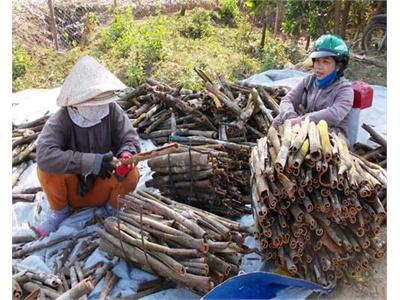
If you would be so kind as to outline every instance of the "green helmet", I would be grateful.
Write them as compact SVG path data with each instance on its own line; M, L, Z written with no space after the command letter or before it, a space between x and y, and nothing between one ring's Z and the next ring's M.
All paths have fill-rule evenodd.
M314 58L331 56L335 59L336 63L342 63L341 74L343 74L344 69L347 67L349 59L350 53L349 55L349 50L345 42L340 36L331 34L326 34L318 38L314 44L314 49L310 56L314 60Z

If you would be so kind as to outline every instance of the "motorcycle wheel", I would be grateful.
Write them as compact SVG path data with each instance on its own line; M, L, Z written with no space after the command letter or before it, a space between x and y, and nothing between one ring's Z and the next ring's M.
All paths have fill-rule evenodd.
M386 24L375 23L368 26L364 31L362 39L362 47L368 55L386 54ZM380 50L379 48L381 43L383 44Z

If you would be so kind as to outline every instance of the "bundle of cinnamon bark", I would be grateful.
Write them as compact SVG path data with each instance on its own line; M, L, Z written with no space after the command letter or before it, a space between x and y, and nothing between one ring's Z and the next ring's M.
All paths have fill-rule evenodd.
M251 212L250 207L250 170L248 162L251 149L249 146L242 146L232 143L224 144L210 144L194 146L187 146L181 145L181 152L158 157L148 160L148 165L154 172L151 179L146 182L146 187L153 187L159 189L162 194L171 197L177 201L189 204L223 216L238 217Z
M341 279L346 283L351 284L351 278L369 267L373 260L384 257L385 247L376 237L379 232L381 224L387 216L379 196L386 188L386 171L380 167L349 151L344 136L340 133L329 133L325 120L316 124L307 118L300 124L292 126L289 120L278 131L271 126L267 136L258 140L257 147L253 148L250 159L252 171L252 206L255 223L254 237L259 240L266 260L272 260L292 275L310 280L327 286Z
M280 99L287 93L287 88L275 87L247 86L243 84L229 84L222 77L212 80L202 70L194 69L204 81L204 87L202 91L189 90L179 87L172 87L167 84L148 79L142 85L131 91L127 91L118 102L121 106L125 108L134 126L138 128L140 136L145 139L150 138L156 144L162 144L168 141L171 136L190 136L242 143L253 142L267 133L268 128L274 118L278 113Z
M136 266L145 270L166 278L176 283L185 285L201 293L205 293L221 282L233 275L238 273L241 258L244 248L243 244L245 235L248 230L238 223L198 209L149 192L140 191L133 195L128 195L118 198L125 210L120 211L117 218L113 217L107 218L104 224L104 229L97 229L101 237L100 249L110 254L118 256L129 261Z

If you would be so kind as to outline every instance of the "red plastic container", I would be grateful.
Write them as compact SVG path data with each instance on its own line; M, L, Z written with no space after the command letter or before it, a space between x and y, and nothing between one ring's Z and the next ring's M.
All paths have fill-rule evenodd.
M373 94L373 88L367 83L361 80L356 81L352 82L352 86L354 91L354 97L353 108L364 109L372 106Z

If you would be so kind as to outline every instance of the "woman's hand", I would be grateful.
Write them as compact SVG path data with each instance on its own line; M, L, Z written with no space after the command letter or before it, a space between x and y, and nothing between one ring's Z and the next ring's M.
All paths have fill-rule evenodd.
M295 118L289 119L291 123L292 126L296 124L300 124L302 120L302 119L301 117L297 117Z

